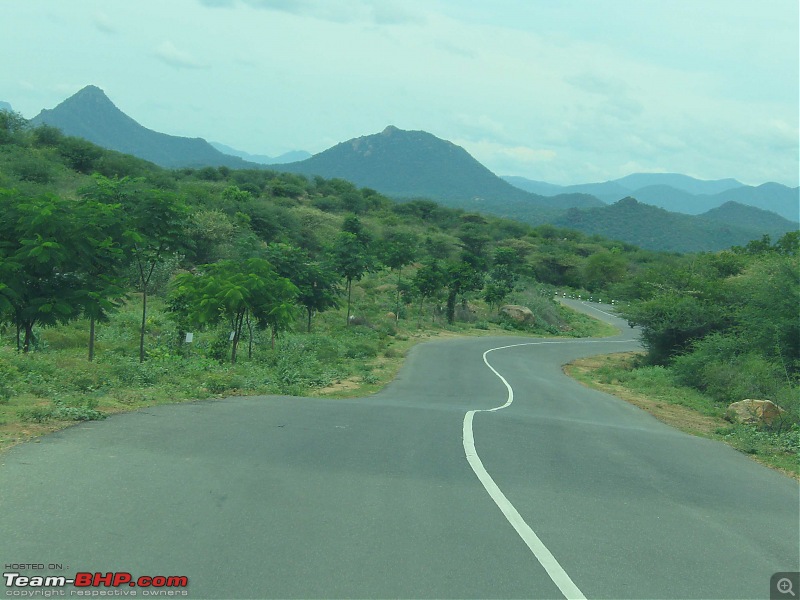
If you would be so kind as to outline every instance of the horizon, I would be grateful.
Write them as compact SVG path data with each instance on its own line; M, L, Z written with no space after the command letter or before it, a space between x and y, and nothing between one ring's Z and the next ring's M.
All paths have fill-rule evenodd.
M748 186L772 182L798 187L798 6L794 0L781 0L757 7L746 0L682 2L680 8L622 0L593 4L574 2L552 3L500 0L490 6L478 1L296 0L176 0L166 5L148 0L132 5L85 0L75 3L54 3L43 0L11 0L0 28L0 49L19 58L0 72L0 98L29 120L90 84L101 88L118 108L148 129L181 137L200 137L255 155L277 156L296 149L316 154L344 141L382 131L390 123L404 130L422 130L459 145L498 176L517 176L564 186L616 180L633 173L678 173L706 181L732 178Z

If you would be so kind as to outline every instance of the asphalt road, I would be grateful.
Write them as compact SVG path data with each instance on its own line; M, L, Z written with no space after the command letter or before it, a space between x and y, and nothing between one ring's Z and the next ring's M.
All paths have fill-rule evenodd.
M379 395L356 400L249 397L157 407L83 424L14 448L0 459L0 557L5 571L25 575L124 572L137 576L187 576L189 598L562 598L565 594L590 598L769 598L769 579L774 572L800 570L800 502L797 482L759 465L722 444L682 434L613 396L587 389L563 375L561 365L572 358L637 348L633 333L616 318L598 314L623 326L621 336L599 340L546 340L511 338L473 338L431 342L414 348L398 378ZM124 587L94 590L142 595L148 589ZM6 596L33 588L3 588ZM9 567L42 563L44 570ZM482 412L506 404L513 389L513 403L500 410Z

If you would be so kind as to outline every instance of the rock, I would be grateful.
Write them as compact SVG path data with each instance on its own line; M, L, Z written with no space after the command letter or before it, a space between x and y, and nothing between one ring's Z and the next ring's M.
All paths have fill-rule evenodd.
M769 400L746 399L741 401L730 404L727 410L727 417L731 420L737 420L743 423L754 424L763 424L769 426L777 419L779 419L785 411Z
M396 321L397 319L397 317L395 313L393 312L387 312L385 317L387 318L385 319Z
M350 325L360 325L372 328L372 326L366 318L361 316L351 315L349 319Z
M516 305L506 305L500 308L500 313L521 324L530 325L535 322L535 316L530 309L524 306Z

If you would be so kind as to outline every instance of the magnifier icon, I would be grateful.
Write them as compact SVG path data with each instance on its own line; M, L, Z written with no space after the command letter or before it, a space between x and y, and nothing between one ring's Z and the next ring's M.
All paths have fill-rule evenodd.
M789 594L793 597L796 597L796 595L793 591L793 586L792 581L788 578L782 578L777 581L776 587L778 591L782 594Z

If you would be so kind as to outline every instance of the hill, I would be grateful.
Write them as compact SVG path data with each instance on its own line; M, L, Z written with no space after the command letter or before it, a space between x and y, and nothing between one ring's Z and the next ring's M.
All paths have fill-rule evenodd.
M778 239L785 233L798 229L798 223L790 221L772 212L731 201L729 201L720 206L700 215L701 218L711 221L749 230L759 231L770 236L773 240Z
M525 192L498 177L461 147L423 131L407 131L389 126L380 133L359 137L339 144L300 162L281 165L272 165L274 169L314 176L346 179L360 186L372 188L384 194L398 198L426 197L450 206L473 210L479 209L496 214L509 214L507 203L535 210L539 208L565 208L595 204L594 200L583 197L559 196L548 198Z
M571 209L551 222L555 225L578 230L582 232L619 240L651 250L687 252L717 251L736 245L742 246L768 232L761 228L765 226L761 222L749 227L739 225L741 211L736 207L732 207L701 217L676 213L642 203L629 196L607 207L586 209ZM787 221L789 230L796 227Z
M51 110L46 109L31 120L32 125L46 124L57 128L67 135L83 138L105 148L132 155L168 168L209 166L224 166L240 169L258 167L239 158L223 154L201 138L188 138L168 135L147 129L117 108L100 88L89 84Z

